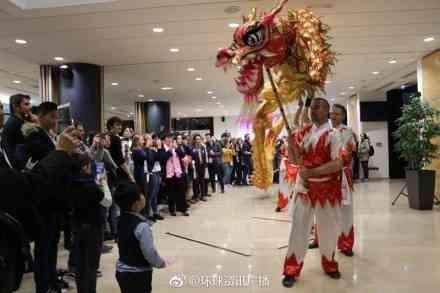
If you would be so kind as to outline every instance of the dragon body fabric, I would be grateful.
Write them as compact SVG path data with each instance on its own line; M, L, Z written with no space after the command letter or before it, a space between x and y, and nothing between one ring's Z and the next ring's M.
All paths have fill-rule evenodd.
M279 110L279 103L284 106L302 97L313 97L316 93L324 90L325 82L332 66L335 62L335 55L328 41L328 27L308 9L296 10L289 10L286 16L278 16L288 0L283 0L268 13L257 16L256 8L252 10L252 14L243 18L243 23L235 30L232 44L227 48L219 49L216 66L227 69L228 65L235 65L239 67L239 77L235 79L238 91L244 95L245 102L242 110L241 117L252 123L255 136L253 143L253 160L254 166L253 183L257 188L266 189L272 184L273 176L273 170L272 166L275 148L275 141L285 124L283 118L273 121L274 113ZM270 72L279 95L276 95L270 82L265 82L264 67Z

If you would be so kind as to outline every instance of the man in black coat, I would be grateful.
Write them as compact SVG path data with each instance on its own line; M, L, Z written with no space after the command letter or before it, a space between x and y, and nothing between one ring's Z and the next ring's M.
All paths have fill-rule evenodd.
M42 102L37 110L38 124L29 123L29 126L26 125L23 130L24 140L24 158L28 164L29 169L36 164L54 150L56 142L54 137L51 132L55 130L57 126L58 117L57 104L50 102Z
M246 133L244 142L242 148L242 159L243 173L243 177L242 184L244 185L248 185L248 176L251 175L252 171L252 147L249 134L247 134Z
M70 154L75 147L77 142L73 132L74 128L68 128L59 137L56 150L40 161L38 165L29 172L21 173L4 164L0 168L0 189L3 193L0 197L0 212L8 217L20 221L16 231L5 221L0 220L0 241L6 242L6 247L21 247L13 253L11 252L6 255L0 254L0 258L3 258L3 270L10 273L0 278L0 293L10 293L20 284L26 253L21 249L29 246L16 246L20 241L20 227L26 231L32 231L36 239L36 245L48 240L39 240L46 235L52 235L50 228L39 225L40 219L30 217L29 209L35 207L43 207L48 210L55 210L69 201L68 190L72 176L76 171L75 165L71 158ZM51 254L55 259L54 263L48 258L40 260L46 262L46 270L36 284L37 292L45 293L50 289L60 291L55 286L53 278L54 273L56 278L56 255ZM41 248L50 250L50 246ZM15 278L11 282L8 278ZM5 236L6 230L9 234Z
M214 194L216 191L216 175L221 188L221 193L224 193L223 169L222 167L223 159L223 153L222 146L212 138L210 134L205 134L206 143L206 147L208 154L208 165L209 177L211 185L212 191Z
M193 203L199 200L206 201L206 198L208 189L207 184L208 186L208 181L205 175L207 170L207 152L205 146L203 146L201 136L198 134L194 134L194 147L192 148L192 152L191 156L194 163L193 167L194 167L193 193Z
M2 135L1 144L7 155L14 169L21 170L24 166L23 159L19 156L18 152L19 148L23 146L24 142L24 138L22 132L22 126L25 120L29 120L31 109L30 97L26 95L21 94L17 94L10 97L10 106L11 116L6 123L3 130Z

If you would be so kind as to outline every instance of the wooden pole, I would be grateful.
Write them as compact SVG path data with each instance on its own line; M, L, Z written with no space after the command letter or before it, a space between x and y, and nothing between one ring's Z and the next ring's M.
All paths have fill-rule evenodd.
M284 108L282 104L281 99L279 95L278 91L274 82L272 74L270 68L266 67L265 67L268 76L277 102L279 108L283 119L285 123L287 132L290 138L292 134L292 131L290 127L289 122L285 113Z

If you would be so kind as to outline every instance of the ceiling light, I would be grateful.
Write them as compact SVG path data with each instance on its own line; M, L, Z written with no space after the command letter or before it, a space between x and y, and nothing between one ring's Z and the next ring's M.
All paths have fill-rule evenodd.
M392 59L387 62L390 64L395 64L398 62L396 61L398 60Z
M213 91L208 91L207 94L209 95L213 94Z
M331 98L331 101L335 101L335 98Z
M435 40L435 38L433 37L428 37L424 39L424 42L431 42Z
M196 69L191 67L186 69L188 70L186 71L190 72L194 72L195 70Z
M173 53L176 53L180 51L180 49L178 48L170 48L169 51Z
M218 102L215 104L220 105L221 105L221 102Z
M324 82L327 84L329 84L333 82L329 80L328 80Z
M68 65L64 65L66 64L62 65L61 64L60 69L68 69L69 68Z
M211 99L215 99L214 100L218 98L216 96L212 96Z
M196 77L195 80L197 81L201 81L204 79L201 77Z
M377 75L381 73L377 71L373 71L375 72L372 72L372 74Z
M236 28L240 26L240 24L236 23L230 23L228 24L229 28Z
M54 57L54 60L57 61L64 61L64 58L62 57Z
M169 90L173 90L173 88L171 87L161 87L161 90L168 91Z
M153 99L149 99L148 102L153 102L155 100Z
M17 39L16 38L15 43L19 44L23 44L21 45L26 44L27 44L27 41L22 39Z
M142 94L139 94L138 96L139 98L143 98L146 97Z
M19 80L13 80L12 82L15 84L21 84L21 81Z
M134 113L132 112L130 112L130 115L134 115Z
M112 82L112 86L118 86L120 84L117 82Z
M202 112L204 110L200 108L198 108L194 111L198 112Z
M156 27L152 29L154 31L152 32L159 33L160 33L164 31L165 30L161 27Z
M116 110L116 107L111 107L111 110Z
M219 105L220 108L224 108L224 105Z
M339 93L342 95L343 95L347 94L344 92Z
M349 86L349 89L355 89L355 87L353 86Z

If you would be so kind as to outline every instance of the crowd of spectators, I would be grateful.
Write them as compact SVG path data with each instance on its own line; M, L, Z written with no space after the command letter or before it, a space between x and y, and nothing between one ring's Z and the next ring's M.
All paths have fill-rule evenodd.
M27 272L33 273L36 293L60 292L69 285L64 276L74 277L78 292L96 292L96 280L101 274L99 270L101 254L112 250L111 240L118 241L120 257L117 264L117 279L122 292L134 292L131 272L143 272L138 278L150 280L145 284L138 280L141 287L151 291L151 267L166 267L166 261L159 256L153 244L150 226L143 223L160 221L177 215L190 216L191 206L204 201L218 191L222 193L233 185L246 185L250 183L252 149L249 136L234 139L227 131L218 140L209 134L134 133L130 128L122 129L123 121L117 117L112 117L106 121L106 133L89 133L83 124L78 120L61 133L57 133L58 112L56 103L46 102L32 108L30 96L18 94L10 97L10 117L3 125L3 106L0 107L1 154L0 161L0 292L13 292L18 288L23 274ZM57 269L58 252L61 234L64 236L64 246L69 252L67 271Z

